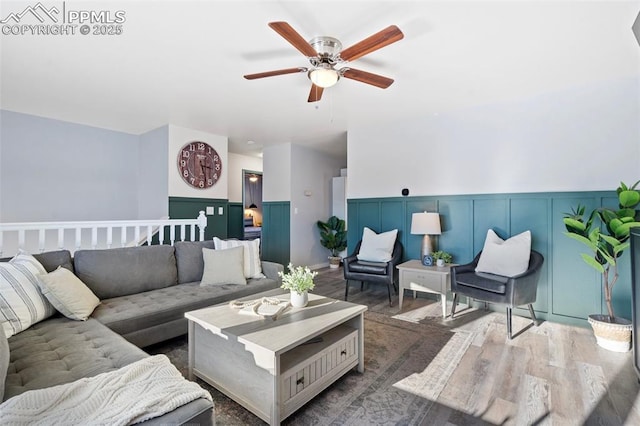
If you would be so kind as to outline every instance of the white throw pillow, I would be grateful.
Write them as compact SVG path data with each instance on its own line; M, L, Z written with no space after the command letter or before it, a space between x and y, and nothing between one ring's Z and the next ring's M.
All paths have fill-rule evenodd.
M357 256L358 260L377 262L387 262L391 260L394 246L397 236L397 229L378 234L367 227L364 227L362 242Z
M43 294L56 309L68 318L75 320L80 320L85 321L100 303L100 301L95 295L80 279L67 269L59 266L56 270L46 274L38 276L38 283Z
M223 240L215 237L213 237L215 249L226 249L240 246L244 247L244 257L243 265L245 278L265 278L262 272L260 254L260 240L259 238L252 240Z
M484 272L508 277L512 277L520 274L524 272L528 269L531 249L531 234L529 230L503 241L492 229L488 229L486 238L482 252L476 268L476 272Z
M25 330L32 325L49 317L55 312L54 308L47 300L39 289L37 275L46 274L46 269L32 256L22 251L8 262L0 262L0 320L7 338L13 335Z
M212 249L202 248L204 268L200 286L213 285L236 284L247 284L244 274L243 267L243 255L244 247L241 246L227 249Z

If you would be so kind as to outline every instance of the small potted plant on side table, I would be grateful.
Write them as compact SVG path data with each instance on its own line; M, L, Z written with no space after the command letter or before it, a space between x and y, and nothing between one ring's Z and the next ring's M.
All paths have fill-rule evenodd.
M282 279L282 283L281 288L290 290L290 299L292 307L303 307L307 305L308 301L308 291L312 291L315 285L313 280L317 273L317 272L311 270L307 267L298 266L294 267L292 263L288 263L288 267L289 273L279 272L277 273Z
M439 250L432 254L433 259L436 260L436 264L438 267L442 267L452 262L452 255L445 251Z

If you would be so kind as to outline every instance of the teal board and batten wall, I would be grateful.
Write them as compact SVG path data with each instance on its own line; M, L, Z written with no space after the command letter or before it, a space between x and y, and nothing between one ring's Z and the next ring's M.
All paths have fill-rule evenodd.
M220 238L227 238L228 234L228 214L229 216L228 200L224 199L198 198L184 197L169 197L169 217L172 219L194 219L198 217L200 211L206 211L206 207L214 207L214 215L207 215L207 226L205 230L205 239L209 240L216 236ZM222 208L222 214L220 214L220 208Z
M244 224L243 220L244 216L244 210L243 203L229 202L228 207L229 210L227 224L228 222L228 238L244 239Z
M602 191L598 192L502 194L377 198L373 199L348 199L348 252L351 253L365 226L377 232L382 232L397 228L404 248L403 259L419 259L422 235L410 235L411 213L423 211L438 211L441 217L442 235L434 237L437 248L450 252L454 257L454 262L460 264L469 262L482 249L488 228L494 229L503 239L527 230L532 232L532 249L541 252L545 259L534 308L541 318L557 322L580 325L586 325L586 319L589 314L606 312L599 275L582 261L579 253L588 252L581 244L564 235L563 214L579 204L585 205L588 210L599 206L617 208L617 199L615 192ZM618 262L620 277L614 288L613 302L616 315L631 319L631 274L628 250Z
M263 202L262 209L263 216L262 237L262 259L279 263L286 266L289 262L290 258L290 241L291 237L290 226L290 201L283 201L279 202Z

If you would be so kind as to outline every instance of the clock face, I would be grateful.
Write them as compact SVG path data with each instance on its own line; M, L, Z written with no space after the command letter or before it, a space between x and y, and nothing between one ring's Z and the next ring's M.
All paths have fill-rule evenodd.
M433 257L430 255L424 255L422 261L423 265L428 266L432 266L433 264Z
M209 144L202 142L194 141L184 145L178 155L177 163L179 172L184 181L189 185L195 188L202 189L210 188L217 183L221 176L222 168L222 164L219 154Z

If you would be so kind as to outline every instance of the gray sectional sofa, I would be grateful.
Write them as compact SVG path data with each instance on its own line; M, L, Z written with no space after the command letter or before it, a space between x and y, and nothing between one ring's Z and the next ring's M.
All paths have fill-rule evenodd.
M283 270L283 265L262 261L262 268L266 278L248 280L248 285L229 284L210 286L199 286L203 271L202 248L213 248L213 241L199 242L179 242L172 246L149 246L100 250L79 250L72 259L70 251L62 250L34 255L49 273L61 265L74 272L95 294L102 301L87 321L75 321L58 314L38 323L8 339L0 335L0 396L3 401L31 389L39 389L69 382L117 369L148 356L141 348L159 342L187 333L187 322L184 317L185 312L280 287L281 283L278 272ZM202 397L162 416L149 420L145 424L212 424L213 405Z

